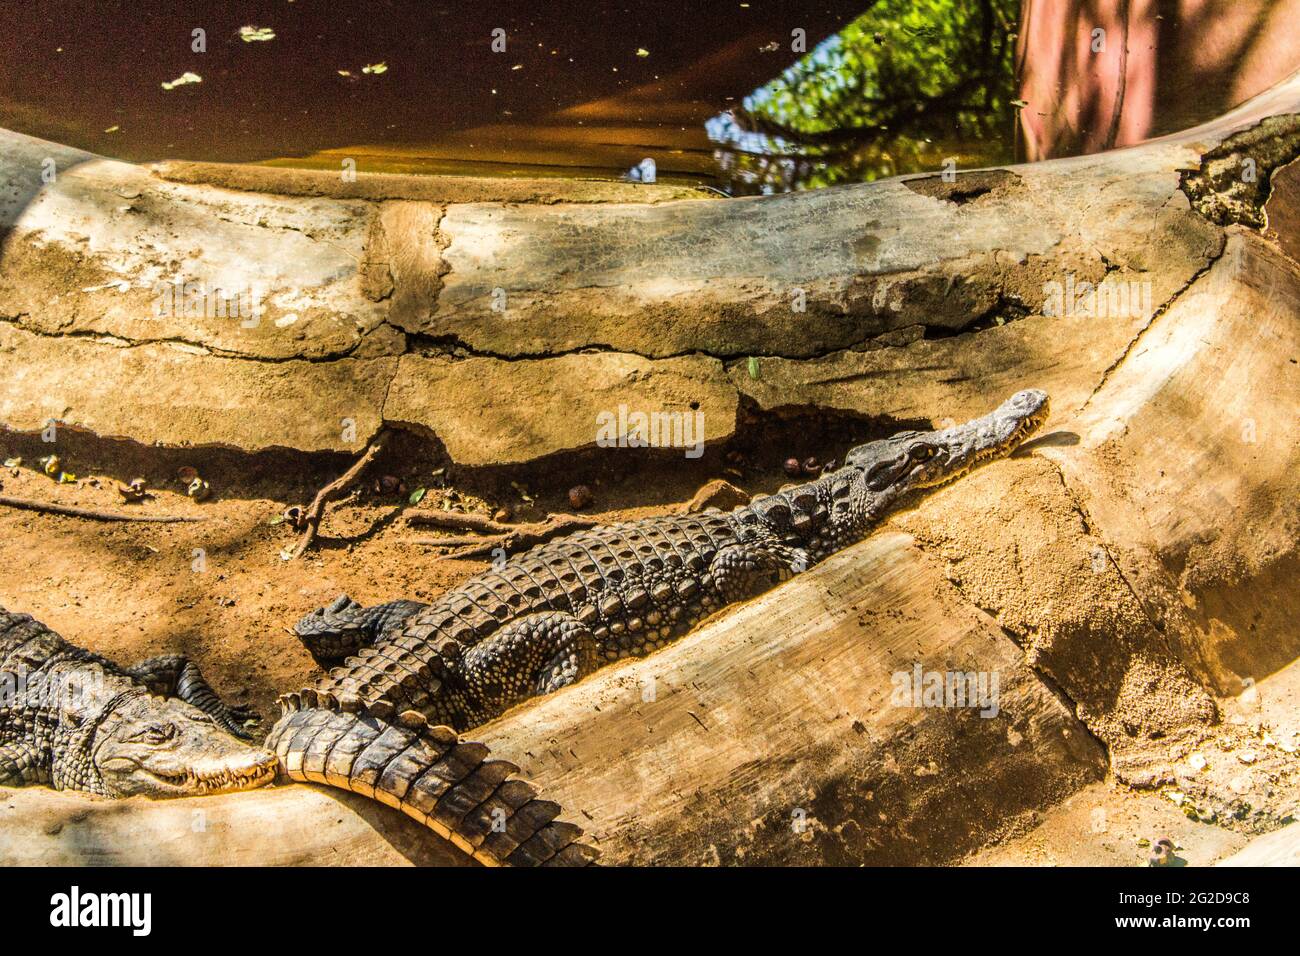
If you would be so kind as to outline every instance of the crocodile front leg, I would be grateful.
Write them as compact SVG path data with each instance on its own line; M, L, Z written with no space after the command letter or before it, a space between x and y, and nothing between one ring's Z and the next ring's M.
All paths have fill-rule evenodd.
M809 557L806 551L774 544L742 543L721 548L710 563L709 572L713 589L721 598L724 605L754 597L808 567Z
M314 610L300 619L294 627L294 633L318 662L327 667L355 654L363 648L371 646L388 632L399 628L413 615L427 607L424 603L408 600L398 600L365 608L345 595L341 595L330 604Z
M184 655L171 655L147 659L127 669L127 673L144 683L152 693L163 696L175 697L192 705L210 716L222 727L235 736L246 740L253 737L243 726L244 722L257 716L251 708L243 705L229 705L223 702L203 676L197 665Z
M574 616L566 612L555 611L531 614L520 618L471 648L461 662L461 676L471 695L495 715L515 703L536 695L547 694L576 682L596 668L596 640L591 630Z
M34 746L22 742L0 743L0 786L16 787L33 784L47 784L50 779L48 754L44 754Z

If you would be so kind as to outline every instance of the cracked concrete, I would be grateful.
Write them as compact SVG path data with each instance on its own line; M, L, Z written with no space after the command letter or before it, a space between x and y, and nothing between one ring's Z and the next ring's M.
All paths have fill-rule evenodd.
M1198 156L1183 141L1154 144L1116 157L1089 157L958 177L954 185L921 178L731 203L683 200L645 202L465 202L484 194L435 183L413 193L392 183L334 186L331 178L170 165L151 170L73 153L28 137L4 134L0 159L20 188L2 209L1 321L31 335L9 335L0 374L53 391L11 395L5 427L32 432L57 407L72 427L90 429L139 418L138 387L90 390L74 376L19 376L21 366L55 368L63 359L63 338L79 343L78 356L106 368L119 367L125 346L167 358L148 379L152 392L179 390L184 413L138 419L140 439L180 446L232 441L240 449L360 450L373 433L335 427L343 405L354 421L411 425L453 445L456 462L472 466L536 460L591 445L594 415L622 403L660 412L679 400L681 387L659 395L652 383L678 381L675 375L630 375L593 393L584 388L583 362L597 378L622 354L641 369L692 357L700 396L732 390L726 402L711 401L709 441L726 441L737 424L723 409L748 399L765 409L796 405L879 419L961 418L980 410L990 395L1032 384L1050 388L1059 408L1081 407L1149 321L1220 253L1223 232L1191 210L1177 174ZM512 400L523 363L589 355L554 365L557 407L572 409L568 425L541 429L521 442ZM406 394L440 356L459 362L458 379L481 382L502 414L386 403ZM256 291L262 308L255 322L182 307L155 316L158 284L179 280L202 290ZM1049 288L1102 281L1139 290L1151 308L1112 315L1052 303ZM344 363L332 382L392 375L386 388L363 387L318 406L324 364ZM214 361L214 378L243 375L238 405L215 399L208 408L199 382ZM56 153L57 179L41 183L42 159ZM294 196L250 192L261 181Z

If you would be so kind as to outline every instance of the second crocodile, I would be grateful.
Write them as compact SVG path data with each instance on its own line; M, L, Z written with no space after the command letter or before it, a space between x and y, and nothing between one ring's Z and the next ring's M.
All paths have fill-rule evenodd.
M483 745L460 741L455 732L484 723L520 701L570 685L606 662L646 654L679 637L721 607L755 596L861 539L915 492L958 478L980 462L1009 455L1047 419L1048 395L1026 389L985 416L943 430L903 433L851 449L843 466L814 481L767 496L729 513L661 516L587 530L540 545L472 578L429 605L405 600L364 608L344 597L302 618L295 631L317 658L333 669L316 686L280 698L284 712L267 739L291 777L353 790L392 805L434 829L485 863L589 863L595 853L579 842L580 828L556 819L560 807L540 799L506 761L489 760Z

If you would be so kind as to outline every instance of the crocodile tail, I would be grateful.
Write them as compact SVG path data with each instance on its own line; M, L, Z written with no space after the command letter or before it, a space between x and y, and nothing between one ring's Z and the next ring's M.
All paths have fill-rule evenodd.
M534 785L514 775L519 769L508 761L488 759L489 749L481 743L461 739L452 728L429 725L422 715L411 710L391 721L374 714L337 709L308 690L280 698L284 712L267 737L267 746L276 752L288 776L297 781L318 783L358 793L403 811L485 865L532 866L590 865L599 851L579 841L583 829L559 819L560 805L538 798Z

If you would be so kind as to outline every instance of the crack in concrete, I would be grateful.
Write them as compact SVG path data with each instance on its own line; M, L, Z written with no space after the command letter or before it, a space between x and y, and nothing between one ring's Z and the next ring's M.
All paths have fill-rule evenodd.
M1113 550L1091 518L1081 499L1070 486L1065 476L1064 470L1058 462L1044 456L1039 456L1049 463L1054 471L1063 490L1084 527L1085 533L1094 538L1105 554L1108 562L1114 568L1119 579L1135 602L1150 626L1158 633L1164 634L1164 627L1152 613L1148 607L1147 601L1140 596L1114 555Z
M1221 234L1218 250L1158 307L1153 311L1151 316L1136 333L1118 357L1103 372L1097 383L1079 409L1080 414L1087 409L1091 402L1107 383L1114 372L1127 360L1143 337L1168 310L1173 307L1184 294L1221 259L1226 248L1227 234Z
M275 356L257 355L199 343L180 336L164 336L152 338L125 338L112 332L82 329L59 332L52 332L24 324L23 320L30 317L30 313L23 312L16 315L0 315L0 323L12 326L24 332L43 338L85 340L111 348L130 349L152 345L167 345L182 346L200 357L277 364L297 362L322 363L351 358L355 352L375 330L362 334L358 341L345 350L316 356L295 355L289 356ZM390 355L379 355L374 358L396 358L404 352Z

